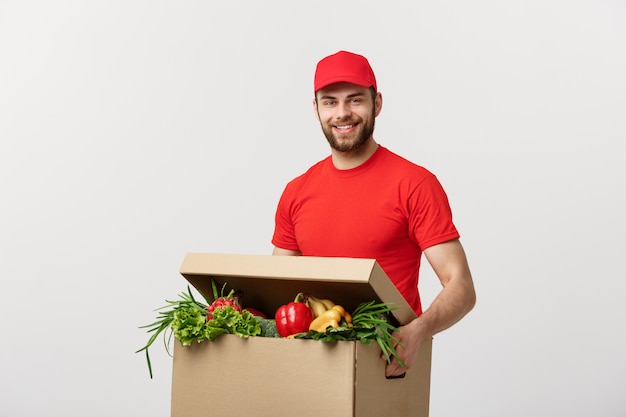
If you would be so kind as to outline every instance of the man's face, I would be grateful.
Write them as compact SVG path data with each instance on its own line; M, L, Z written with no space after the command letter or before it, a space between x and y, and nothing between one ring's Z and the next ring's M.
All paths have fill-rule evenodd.
M376 118L380 112L382 100L379 92L374 100L370 89L347 83L337 83L318 90L314 104L317 117L320 122L323 132L332 148L341 152L348 152L357 150L372 137Z

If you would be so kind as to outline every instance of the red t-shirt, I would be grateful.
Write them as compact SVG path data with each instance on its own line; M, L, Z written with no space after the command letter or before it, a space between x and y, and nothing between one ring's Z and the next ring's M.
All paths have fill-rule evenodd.
M425 169L379 146L371 158L358 167L347 170L339 170L334 167L330 156L311 167L307 172L288 183L280 199L275 218L275 229L272 242L276 247L291 250L299 250L305 256L346 257L375 259L413 308L418 315L422 312L418 289L419 270L422 251L430 246L458 238L459 234L452 221L452 214L446 194L436 177Z

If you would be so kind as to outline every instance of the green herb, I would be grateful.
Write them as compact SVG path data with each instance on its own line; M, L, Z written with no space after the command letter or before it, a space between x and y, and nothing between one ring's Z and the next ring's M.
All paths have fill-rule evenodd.
M169 341L173 332L172 325L174 321L183 322L186 315L192 316L192 312L196 312L196 317L206 315L206 305L200 302L196 301L188 286L188 293L183 293L179 294L180 300L176 301L170 301L166 300L167 305L156 309L159 313L156 321L148 325L142 326L139 328L148 328L147 333L153 333L144 347L135 352L138 353L145 350L148 367L151 379L153 377L152 368L149 353L149 348L154 342L159 335L163 333L165 350L170 354L169 347ZM186 343L190 341L187 336L183 336L184 330L178 326L178 334L183 337L180 343Z
M172 334L184 346L189 346L195 341L199 343L205 340L213 340L221 334L233 334L243 338L259 335L262 329L253 314L247 311L242 311L235 305L227 305L221 304L209 313L208 310L209 306L196 300L188 287L188 292L179 294L180 300L174 301L165 300L168 304L155 310L159 312L156 321L148 325L143 326L139 328L148 328L147 332L152 334L145 346L135 352L145 351L147 363L151 379L153 375L149 352L149 348L160 334L163 334L164 345L167 352L171 357L169 346ZM215 283L213 287L215 292Z
M395 309L391 307L391 303L378 303L372 302L359 304L352 314L352 327L349 327L343 320L338 328L329 327L325 332L310 331L306 333L299 334L294 337L298 338L311 339L325 342L346 341L359 341L366 344L374 342L378 344L389 363L394 356L401 366L406 367L405 363L400 359L395 348L400 343L392 334L399 330L391 323L389 313Z

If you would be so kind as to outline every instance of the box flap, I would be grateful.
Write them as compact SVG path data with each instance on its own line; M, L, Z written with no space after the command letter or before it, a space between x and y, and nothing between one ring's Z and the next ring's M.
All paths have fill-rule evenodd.
M401 325L407 323L416 317L415 313L375 260L371 259L289 256L217 254L203 253L188 253L185 258L179 272L202 294L211 301L212 297L211 277L215 280L219 289L226 283L226 293L232 289L242 291L242 304L246 307L253 307L271 316L279 306L293 300L299 292L307 293L319 298L328 298L352 312L361 302L391 302L397 309L392 313Z

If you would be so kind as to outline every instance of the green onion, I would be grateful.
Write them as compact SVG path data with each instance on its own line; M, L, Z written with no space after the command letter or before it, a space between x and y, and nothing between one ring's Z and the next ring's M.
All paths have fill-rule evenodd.
M308 333L302 333L295 336L296 338L313 339L328 342L354 340L367 344L374 342L378 344L387 361L390 362L393 356L401 366L406 367L406 365L399 357L396 350L396 346L401 346L398 340L392 335L399 329L391 324L389 314L395 309L391 303L375 303L375 301L365 303L359 304L352 314L352 327L345 325L341 325L337 328L329 328L324 332L309 331Z
M138 353L142 351L146 351L146 359L151 379L153 375L149 352L149 348L160 334L163 334L165 347L168 354L170 354L169 347L169 341L173 332L171 326L175 319L175 312L188 308L200 311L206 317L207 306L195 300L188 285L188 293L182 293L178 295L182 300L174 301L170 301L166 300L167 305L156 309L159 313L156 321L150 324L138 328L148 328L147 333L154 333L149 339L145 346L135 352Z

